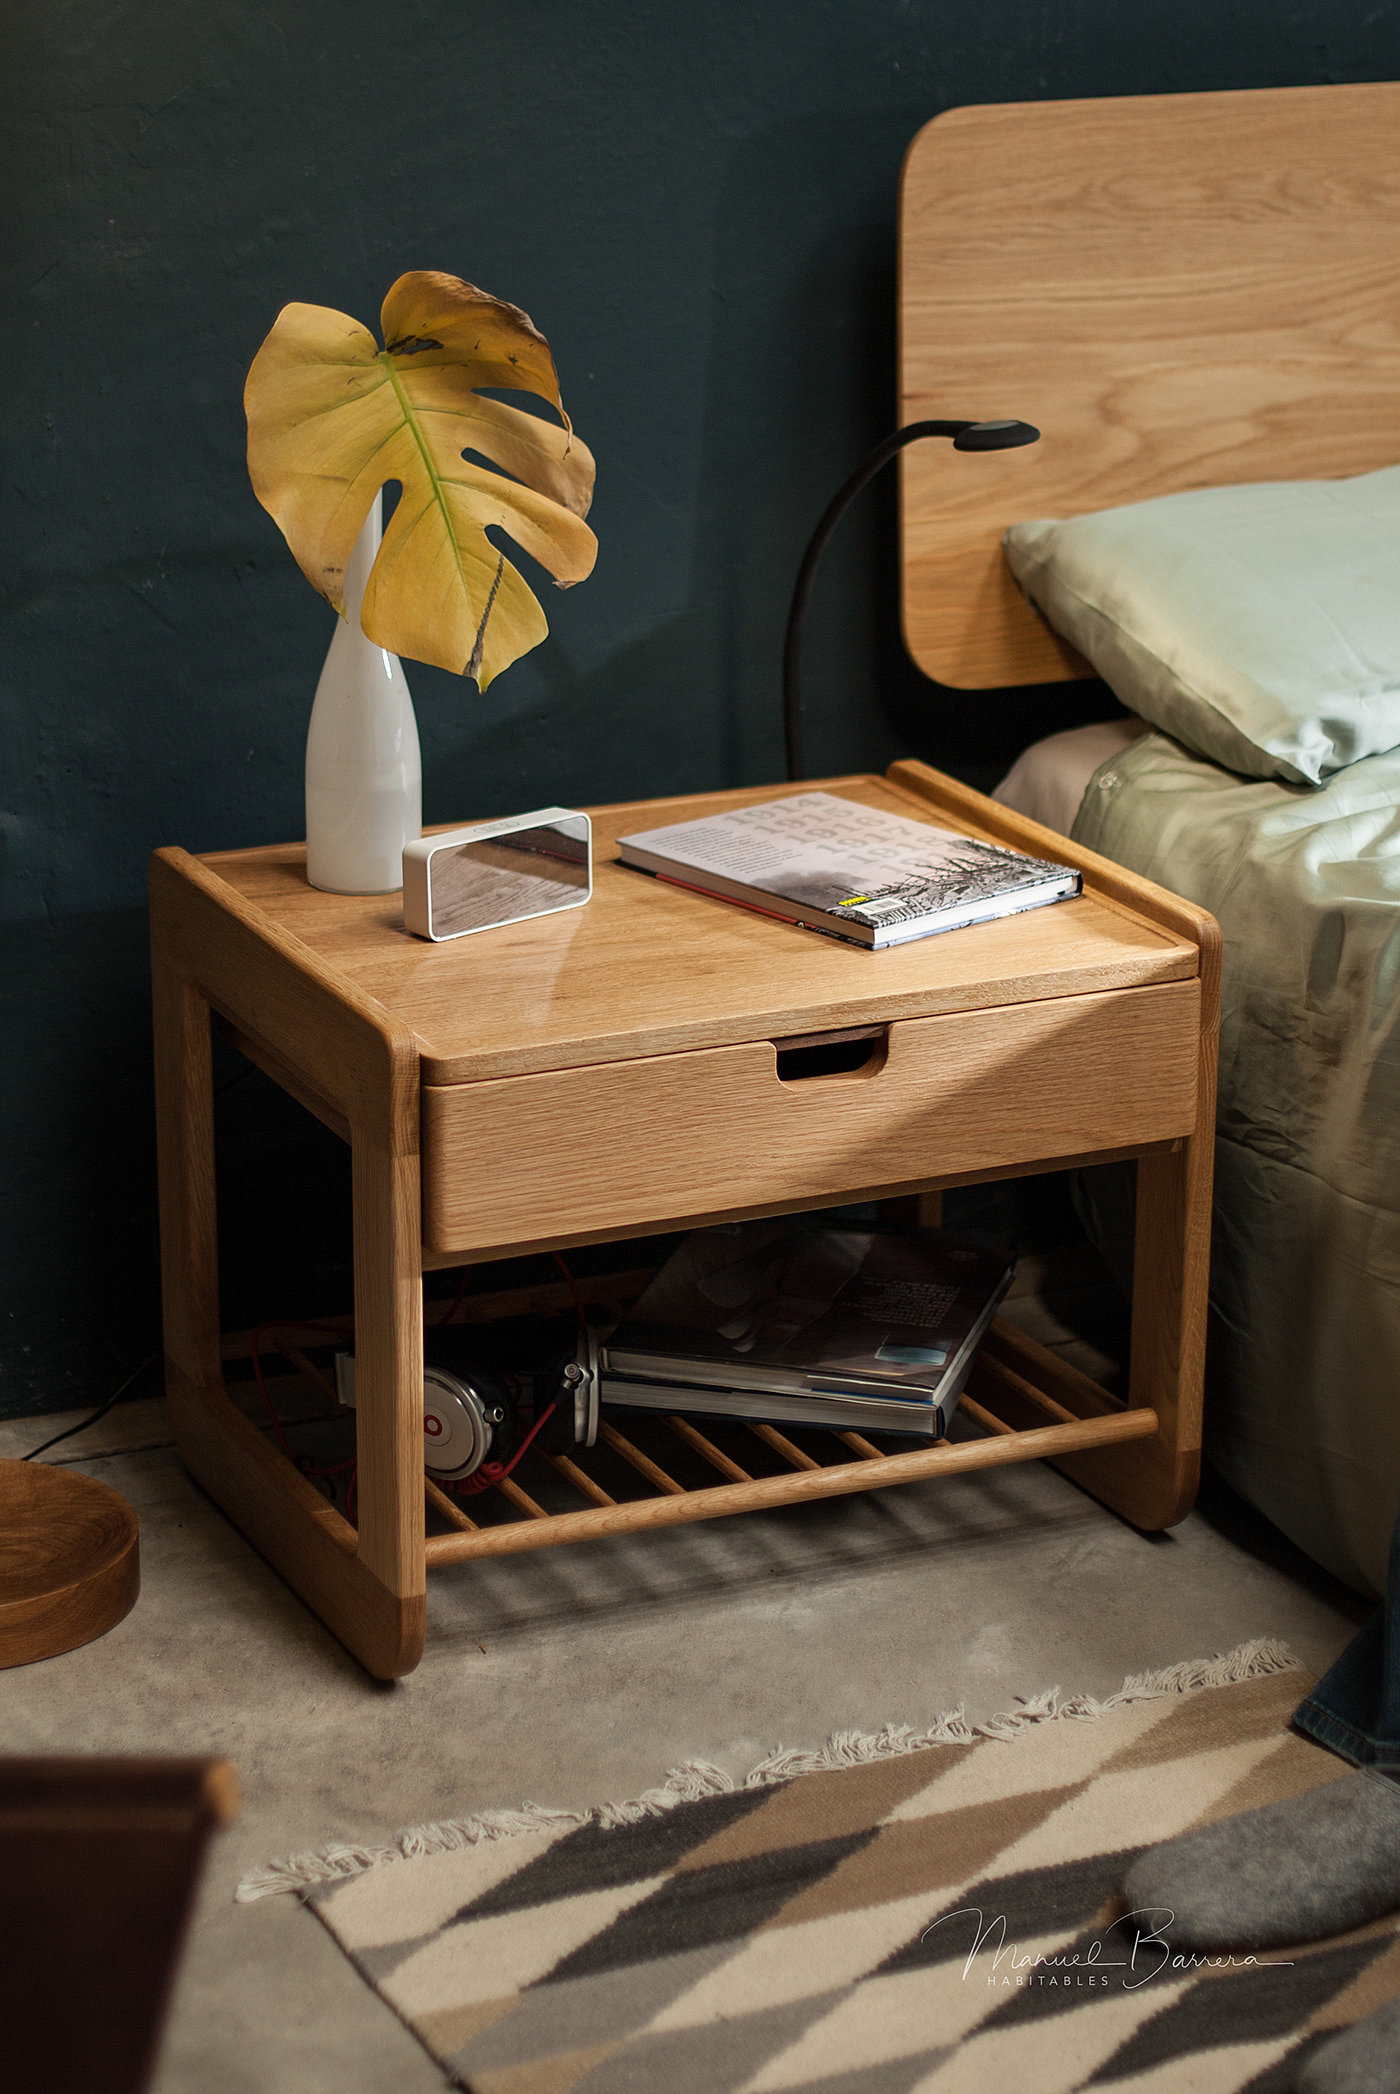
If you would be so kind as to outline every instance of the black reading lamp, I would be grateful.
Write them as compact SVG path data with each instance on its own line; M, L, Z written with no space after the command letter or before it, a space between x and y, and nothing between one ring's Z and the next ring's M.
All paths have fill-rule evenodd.
M816 568L825 546L850 502L904 446L928 436L951 439L956 449L967 451L992 451L1024 446L1039 440L1039 430L1019 420L962 421L926 420L904 426L882 441L846 481L823 514L804 553L794 589L786 632L783 666L784 731L788 779L795 781L802 776L800 697L800 655L802 632Z

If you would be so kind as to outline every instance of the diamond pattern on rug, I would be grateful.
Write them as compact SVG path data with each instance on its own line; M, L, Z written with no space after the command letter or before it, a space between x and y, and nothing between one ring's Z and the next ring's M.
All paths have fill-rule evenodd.
M1137 1849L1115 1849L1027 1872L984 1879L964 1886L958 1898L933 1909L923 1930L882 1966L882 1973L968 1958L979 1940L989 1940L991 1949L1052 1933L1065 1942L1112 1899Z
M772 1917L769 1926L787 1926L832 1913L871 1909L907 1894L928 1893L966 1882L1019 1837L1046 1818L1077 1791L1060 1787L964 1807L935 1816L883 1825L868 1844L855 1852L830 1875Z
M1388 1945L1383 1941L1372 1941L1295 1959L1290 1951L1273 1951L1278 1960L1224 1974L1213 1974L1152 2015L1095 2073L1089 2085L1104 2085L1199 2050L1280 2037L1309 2022L1310 2016L1356 1978Z
M572 1833L573 1826L551 1826L471 1847L418 1857L410 1873L386 1867L372 1868L337 1886L336 1933L343 1947L352 1952L393 1945L404 1947L447 1924L465 1903L479 1897L503 1879L527 1867L550 1846Z
M619 1840L616 1831L586 1824L458 1909L452 1917L461 1922L557 1902L583 1890L596 1890L678 1870L697 1846L719 1829L760 1809L769 1799L763 1789L711 1797L678 1805L674 1810L626 1828L627 1838Z
M1006 2085L1028 2094L1282 2094L1311 2048L1400 1991L1400 1917L1331 1942L1228 1959L1191 1959L1119 1918L1124 1868L1145 1842L1338 1778L1343 1763L1287 1731L1304 1683L1297 1671L1188 1692L1148 1690L1100 1714L1081 1703L1012 1737L877 1753L860 1763L790 1776L780 1762L759 1785L685 1801L622 1824L542 1827L385 1866L313 1889L308 1901L363 1972L458 2082L476 2094L912 2094L975 2094Z
M1037 2094L1067 2094L1090 2083L1106 2058L1118 2050L1142 2011L1133 1993L1106 1994L1090 2007L1080 1993L1080 2004L1057 2024L1052 2042L1042 2033L1029 2044L1027 2029L981 2026L959 2046L947 2063L919 2083L920 2094L985 2094L985 2090L1031 2086Z
M605 1973L535 1986L511 1999L509 2020L494 2017L487 2033L469 2030L453 2048L456 2069L500 2067L585 2046L618 2044L660 2016L677 1995L690 1991L705 1974L727 1959L727 1945L713 1944L678 1956L661 1957L642 1965L626 1965Z
M846 1912L807 1922L799 1931L760 1929L736 1948L731 1942L709 1972L657 2014L653 2027L692 2026L713 2018L822 1994L841 1995L869 1975L888 1950L906 1939L911 1927L921 1923L927 1909L926 1899L915 1896L861 1912L861 1924L853 1926Z
M1325 2034L1312 2034L1299 2043L1281 2047L1280 2054L1245 2082L1237 2094L1296 2094L1297 2077L1308 2057L1329 2037ZM1123 2094L1122 2082L1113 2094Z
M721 1831L692 1854L680 1867L702 1867L742 1859L789 1844L802 1845L816 1837L831 1838L847 1833L866 1832L915 1793L930 1788L925 1754L919 1753L807 1776L774 1789L740 1793L756 1796L762 1807ZM976 1748L952 1746L938 1752L947 1770Z
M681 2031L645 2031L590 2074L585 2082L589 2094L730 2094L738 2094L770 2056L786 2051L803 2027L809 2004L803 2001Z
M734 1942L748 1935L819 1878L830 1872L856 1846L874 1838L873 1830L723 1864L701 1871L678 1871L646 1899L619 1916L612 1926L582 1945L550 1973L551 1980L632 1964L714 1941Z

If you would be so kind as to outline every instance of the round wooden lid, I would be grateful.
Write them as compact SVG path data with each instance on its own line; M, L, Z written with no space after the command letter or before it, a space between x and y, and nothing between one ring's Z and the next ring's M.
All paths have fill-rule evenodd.
M29 1663L77 1647L105 1633L129 1612L139 1592L138 1520L130 1504L110 1487L70 1468L0 1459L0 1668Z

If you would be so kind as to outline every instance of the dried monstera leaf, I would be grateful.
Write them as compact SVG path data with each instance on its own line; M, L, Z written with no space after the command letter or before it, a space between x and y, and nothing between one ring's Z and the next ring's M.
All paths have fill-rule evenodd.
M383 349L358 321L331 309L295 303L283 308L252 364L245 389L249 471L255 493L280 527L307 579L342 614L345 566L371 506L386 480L403 485L363 597L362 626L369 639L395 653L473 676L481 687L547 635L545 614L519 573L484 534L496 524L566 586L587 577L596 558L596 540L584 521L593 489L594 459L565 421L562 427L483 395L480 388L529 390L564 414L549 345L522 310L447 274L419 271L398 278L382 307ZM501 470L464 458L469 450Z

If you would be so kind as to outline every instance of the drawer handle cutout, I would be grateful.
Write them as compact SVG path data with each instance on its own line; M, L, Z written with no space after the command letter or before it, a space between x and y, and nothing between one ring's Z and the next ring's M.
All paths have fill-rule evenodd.
M795 1036L774 1041L778 1081L792 1083L815 1079L875 1073L884 1062L887 1049L887 1030L883 1025Z

